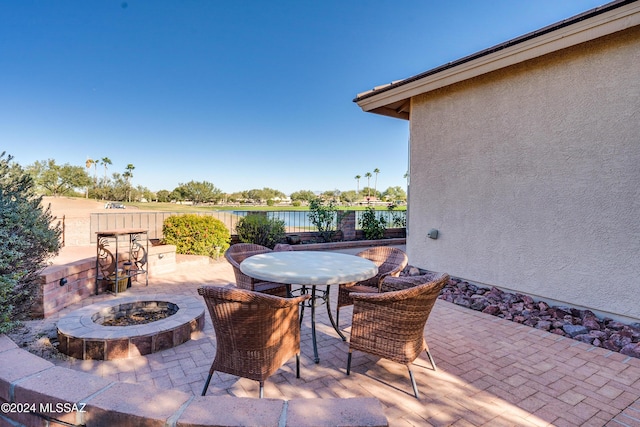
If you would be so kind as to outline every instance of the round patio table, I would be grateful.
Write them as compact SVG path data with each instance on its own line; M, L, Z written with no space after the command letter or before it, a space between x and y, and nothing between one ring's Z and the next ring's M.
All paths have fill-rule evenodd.
M305 293L311 288L311 299L307 302L311 309L311 323L315 364L319 362L316 337L315 310L316 305L326 304L329 319L334 329L342 339L346 340L334 320L330 307L329 291L331 285L345 284L365 280L376 275L378 271L377 266L369 260L353 255L334 252L310 251L283 251L265 253L252 256L244 260L240 265L240 270L248 276L262 280L279 283L301 285L300 292ZM317 290L317 286L322 286L326 288ZM303 304L301 318L304 312Z

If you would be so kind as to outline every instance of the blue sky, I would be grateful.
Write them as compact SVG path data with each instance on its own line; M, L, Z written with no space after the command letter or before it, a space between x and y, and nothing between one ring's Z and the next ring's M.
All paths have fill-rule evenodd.
M157 191L191 181L209 181L226 193L270 186L287 194L300 190L356 190L356 176L379 169L377 189L406 185L409 122L362 112L352 101L356 94L386 83L411 76L607 3L588 0L428 0L310 1L101 0L51 1L7 0L0 3L0 147L23 166L51 158L59 164L84 165L87 158L111 158L108 173L123 172L130 162L134 167L132 183Z

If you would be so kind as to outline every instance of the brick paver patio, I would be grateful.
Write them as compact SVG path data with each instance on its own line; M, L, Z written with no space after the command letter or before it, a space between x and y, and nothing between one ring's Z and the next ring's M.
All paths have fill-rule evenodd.
M303 397L377 397L381 402L392 426L640 426L640 360L609 351L467 309L439 300L428 321L425 334L438 367L434 373L425 354L418 359L414 371L421 395L420 400L414 399L406 367L360 353L354 353L351 376L345 374L348 344L340 340L328 322L324 308L318 310L318 340L320 363L314 364L310 336L309 315L305 315L302 330L301 379L295 379L295 358L265 382L265 397L284 399ZM162 388L177 389L199 395L215 352L215 335L207 312L205 330L181 346L147 356L113 361L56 361L62 366L121 381L149 384ZM149 279L149 287L135 285L126 293L172 294L197 295L196 288L203 284L223 285L233 281L233 272L225 261L208 264L188 262L179 264L176 272ZM258 397L258 383L216 372L207 394ZM341 326L348 337L351 309L347 306L341 316ZM114 297L110 295L100 295L83 303L87 304ZM42 322L56 322L58 315ZM60 316L79 306L64 309Z

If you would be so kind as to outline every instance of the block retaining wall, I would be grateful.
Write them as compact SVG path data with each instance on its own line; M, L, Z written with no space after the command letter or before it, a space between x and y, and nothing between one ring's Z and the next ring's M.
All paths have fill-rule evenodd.
M44 269L39 278L39 290L32 308L32 316L38 318L47 317L70 305L81 301L95 294L96 278L96 257L83 259L59 266L50 266ZM149 246L148 261L147 265L149 277L175 271L176 265L176 247L173 245ZM132 280L145 281L144 275L139 275ZM106 289L107 284L103 283L98 285L101 292ZM122 262L127 261L127 253L122 253ZM61 279L65 279L67 283L61 284Z
M263 425L261 426L346 426L389 426L380 401L374 398L317 398L284 400L210 396L196 396L177 390L164 390L150 386L112 381L86 373L56 366L50 362L19 348L13 341L4 335L0 335L0 403L2 407L0 414L0 426L46 427L61 421L67 425L98 426L172 426L186 427Z

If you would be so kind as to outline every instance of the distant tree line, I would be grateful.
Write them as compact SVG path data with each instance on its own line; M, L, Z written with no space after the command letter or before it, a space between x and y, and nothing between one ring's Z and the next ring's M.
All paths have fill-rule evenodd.
M263 204L272 205L289 200L295 205L307 204L317 198L343 204L352 204L378 200L393 203L399 201L406 201L406 191L399 186L391 187L382 192L368 186L360 189L359 184L360 176L356 176L358 183L358 190L331 190L318 194L310 190L296 191L289 196L278 190L269 188L255 189L231 193L226 193L208 181L192 181L181 183L172 190L162 190L154 192L143 186L133 186L132 181L135 168L134 164L128 164L121 173L110 171L112 163L108 156L98 160L88 159L84 167L67 164L59 165L52 159L37 161L24 169L31 176L38 192L43 195L58 196L83 196L87 198L122 202L141 201L176 202L189 202L195 204Z

